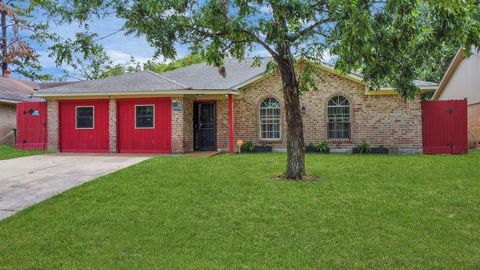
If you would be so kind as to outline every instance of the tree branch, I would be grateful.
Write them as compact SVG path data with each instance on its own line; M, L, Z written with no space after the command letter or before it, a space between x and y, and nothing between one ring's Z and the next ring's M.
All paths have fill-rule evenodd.
M302 30L296 34L288 37L288 40L292 42L296 41L297 40L315 29L317 27L325 23L331 22L331 19L329 18L325 18L325 19L318 21L307 27Z

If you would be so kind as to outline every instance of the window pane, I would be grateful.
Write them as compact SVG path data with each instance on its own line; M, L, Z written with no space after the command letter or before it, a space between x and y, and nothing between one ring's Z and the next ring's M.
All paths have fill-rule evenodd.
M77 107L76 110L76 128L92 128L94 127L93 108L94 107Z
M328 120L327 130L327 134L329 139L349 139L351 134L350 119L350 105L348 100L344 97L340 96L337 96L330 99L327 106Z
M262 139L280 139L280 104L277 100L272 98L269 98L264 100L260 106L260 134Z
M145 105L143 106L136 106L136 128L153 128L154 126L154 106L152 105Z

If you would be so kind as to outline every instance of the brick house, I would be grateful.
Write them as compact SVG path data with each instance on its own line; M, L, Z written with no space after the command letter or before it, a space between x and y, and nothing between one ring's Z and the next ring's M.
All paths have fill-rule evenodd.
M442 79L438 88L434 94L433 99L438 100L467 99L468 109L468 138L470 147L480 147L480 64L480 56L479 51L474 49L473 53L470 57L466 57L464 49L459 49Z
M235 140L251 141L257 145L270 145L276 150L286 150L286 127L281 89L281 81L278 74L265 74L266 58L258 68L252 66L253 58L244 61L228 60L225 64L227 75L224 79L220 76L217 69L203 64L199 64L159 74L145 71L97 80L81 82L42 90L36 95L48 101L48 148L69 152L108 152L183 153L201 150L233 151ZM355 144L365 140L373 146L383 145L395 152L420 152L422 147L421 124L421 97L405 102L391 87L373 91L365 84L360 76L353 74L341 74L327 66L319 66L323 79L318 81L320 91L312 91L302 95L301 100L306 143L317 143L326 139L335 151L350 151ZM416 80L417 85L423 92L434 91L438 85Z
M38 89L49 88L51 87L65 85L73 82L53 82L37 83L33 81L15 78L10 77L11 71L8 70L4 76L0 76L0 144L15 145L15 140L14 131L17 127L17 104L23 102L28 102L43 101L43 99L34 96Z

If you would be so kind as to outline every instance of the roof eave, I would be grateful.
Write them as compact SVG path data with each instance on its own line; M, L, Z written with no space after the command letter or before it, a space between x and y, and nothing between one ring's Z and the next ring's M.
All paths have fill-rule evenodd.
M23 101L17 100L1 99L0 97L0 103L15 104L22 102Z
M38 93L33 96L38 97L42 97L46 98L51 97L69 97L76 96L80 97L93 96L128 96L151 95L188 95L190 94L195 95L204 94L219 95L226 94L239 95L238 91L230 89L220 90L185 90L180 90L158 91L149 91L127 92L86 92L80 93L76 92L68 93Z

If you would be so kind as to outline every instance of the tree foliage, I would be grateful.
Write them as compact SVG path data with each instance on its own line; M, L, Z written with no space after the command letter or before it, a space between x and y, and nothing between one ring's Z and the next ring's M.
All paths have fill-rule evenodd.
M0 43L0 48L1 54L0 63L3 76L8 69L29 78L36 79L49 79L50 76L41 74L42 68L39 62L38 55L32 47L31 43L42 44L53 36L47 32L48 25L44 23L36 23L34 14L35 12L35 6L24 0L8 1L0 1L0 32L2 39Z
M201 63L205 61L203 57L201 55L195 54L190 54L185 57L177 59L169 63L157 63L151 60L150 60L143 64L143 68L144 70L148 70L159 73L168 71L188 66L195 64Z

